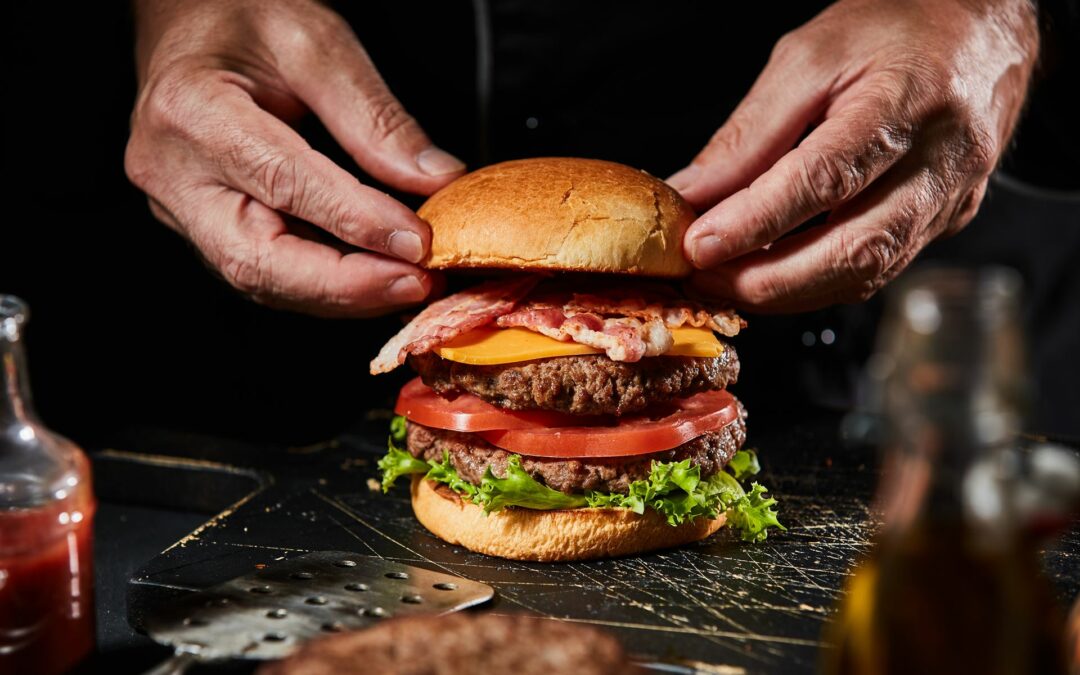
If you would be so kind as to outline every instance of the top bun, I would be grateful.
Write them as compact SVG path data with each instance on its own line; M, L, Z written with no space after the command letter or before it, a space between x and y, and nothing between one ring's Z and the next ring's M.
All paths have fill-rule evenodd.
M682 237L696 215L679 194L664 182L642 171L614 162L573 158L538 158L510 161L492 165L460 177L430 197L417 213L432 226L432 241L428 258L422 264L430 268L490 268L617 273L673 278L689 276L692 268L682 254Z

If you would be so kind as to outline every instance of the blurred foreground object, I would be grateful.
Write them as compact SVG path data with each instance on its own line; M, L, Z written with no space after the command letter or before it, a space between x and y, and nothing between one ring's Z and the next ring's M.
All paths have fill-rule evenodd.
M1070 661L1069 671L1070 675L1080 675L1080 597L1078 597L1074 603L1068 619L1068 636L1066 648L1067 659Z
M94 645L94 619L92 591L92 522L96 504L92 493L89 462L79 447L44 427L33 412L21 333L28 316L27 306L15 296L0 296L0 376L3 386L0 396L0 673L31 673L42 675L67 672L91 652Z
M385 675L431 673L446 675L485 673L513 675L632 675L641 672L630 663L616 639L591 626L516 615L503 615L462 613L446 616L427 615L388 620L370 629L345 633L309 642L288 659L261 667L257 675L348 675L354 673L380 673Z
M884 521L874 552L851 577L839 616L826 637L836 648L825 655L827 673L1065 673L1064 616L1041 573L1037 552L1039 535L1061 529L1076 501L1077 461L1073 453L1058 447L1037 447L1023 454L1016 443L1027 394L1027 372L1019 318L1020 286L1018 275L1007 269L965 270L938 268L914 274L894 295L879 337L878 350L867 367L882 425L877 435L887 451L877 499Z

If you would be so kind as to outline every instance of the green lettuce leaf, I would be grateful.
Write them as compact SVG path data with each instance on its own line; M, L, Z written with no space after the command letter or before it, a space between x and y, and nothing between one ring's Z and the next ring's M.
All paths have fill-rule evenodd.
M732 459L728 469L702 480L699 467L692 466L689 459L678 462L652 462L648 478L631 482L627 494L591 492L568 495L539 483L522 468L520 456L512 455L507 464L505 477L500 478L488 467L478 487L461 478L450 462L449 453L444 453L442 461L424 461L413 457L396 445L404 439L404 424L393 420L387 455L377 463L383 473L382 490L387 491L399 476L422 473L426 479L444 484L489 513L510 506L543 510L586 507L597 508L627 508L640 515L650 508L663 515L672 527L701 517L714 518L726 511L728 525L737 529L745 542L759 542L766 539L769 528L787 529L779 523L774 498L766 497L767 490L757 482L752 483L748 493L739 481L760 471L756 453L751 450L738 451Z
M778 501L774 498L766 498L762 497L768 490L755 481L751 487L751 491L729 506L728 517L733 526L739 528L742 540L749 542L761 542L767 538L767 528L774 527L783 530L787 530L778 520L778 514L773 507Z
M505 478L499 478L494 474L489 466L473 499L487 513L509 506L513 506L543 510L578 508L588 505L585 495L568 495L541 484L530 476L521 466L521 458L513 454L508 460Z
M407 452L397 447L392 438L388 444L388 453L376 464L382 472L382 489L384 493L388 492L398 478L403 475L428 473L431 467L428 463L422 460L415 458Z
M400 446L405 442L406 434L406 428L407 422L405 416L397 415L392 418L390 426L390 441L395 445Z
M460 477L456 470L450 462L448 451L444 451L443 462L428 462L427 464L430 468L425 475L426 479L445 484L458 493L471 498L475 496L478 488Z
M757 456L756 451L751 449L737 451L730 461L727 468L732 471L736 480L743 481L750 477L759 473L761 469Z

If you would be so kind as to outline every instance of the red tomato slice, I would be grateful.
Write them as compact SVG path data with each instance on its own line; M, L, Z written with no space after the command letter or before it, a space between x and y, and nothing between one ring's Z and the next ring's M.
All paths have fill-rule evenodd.
M444 398L427 386L417 377L405 385L400 392L394 412L425 426L456 431L471 432L499 429L544 428L579 423L575 416L549 411L518 411L504 410L470 394L460 394L452 398Z
M515 412L503 410L469 394L460 395L452 400L443 399L416 378L402 389L395 411L420 424L450 430L474 432L497 447L522 455L558 458L617 457L652 453L674 448L705 433L717 430L734 421L738 413L735 398L726 391L710 391L672 402L648 414L611 418L588 418L544 411ZM586 419L591 425L582 425Z
M659 416L636 415L618 418L615 424L608 426L576 426L483 431L478 434L493 445L518 454L540 457L564 458L599 457L620 457L657 452L674 448L708 432L718 430L734 420L738 413L734 397L725 390L700 393L674 402Z

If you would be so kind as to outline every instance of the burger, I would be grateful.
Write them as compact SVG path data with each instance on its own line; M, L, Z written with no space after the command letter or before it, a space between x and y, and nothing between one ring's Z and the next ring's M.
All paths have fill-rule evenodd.
M682 237L695 215L675 190L648 174L620 164L587 159L543 158L498 163L461 177L432 196L417 212L431 226L432 238L426 268L489 271L498 276L430 304L385 345L371 364L372 374L388 372L407 362L418 374L398 395L387 455L379 462L384 492L403 476L411 477L411 503L417 519L436 537L477 552L513 559L559 561L625 555L698 541L728 524L749 541L764 540L770 527L780 527L772 499L759 483L743 483L759 470L755 452L741 449L746 437L745 408L726 388L737 380L740 362L728 339L746 326L732 309L687 298L677 284L692 271L682 254Z

